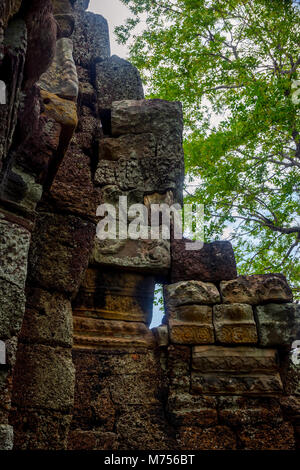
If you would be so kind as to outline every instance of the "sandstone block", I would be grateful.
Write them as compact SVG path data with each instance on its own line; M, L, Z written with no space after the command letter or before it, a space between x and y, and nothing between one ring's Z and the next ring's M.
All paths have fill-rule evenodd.
M124 135L117 138L105 138L99 141L99 160L108 160L115 161L121 158L154 158L156 154L156 138L154 134L148 133L149 134L128 135Z
M259 335L260 345L264 347L275 346L291 346L294 340L300 340L300 305L291 303L283 304L276 304L273 303L262 306L255 307Z
M253 305L258 305L263 303L278 302L292 302L293 298L291 289L288 285L284 276L280 274L268 274L264 275L239 276L236 280L224 281L220 284L222 298L224 303L243 303Z
M107 20L103 16L88 12L79 12L75 17L75 26L73 35L74 49L74 59L76 64L86 68L95 63L110 57L110 52L109 33Z
M41 213L37 220L30 250L30 263L29 274L31 282L47 289L53 289L66 294L74 294L78 289L88 263L88 259L94 236L95 230L95 226L91 223L75 217L52 214Z
M134 240L130 239L126 240L100 240L96 238L94 243L94 247L90 256L90 264L114 267L121 267L150 274L158 274L162 275L167 274L170 267L170 242L167 240Z
M177 344L210 344L214 343L214 333L213 326L211 321L205 324L198 322L184 322L176 320L170 320L169 322L170 338L171 342Z
M182 134L183 126L181 102L169 102L162 100L155 99L153 100L126 100L114 102L112 106L112 135L117 136L127 134L135 134L152 133L161 135L164 134L175 133L175 135Z
M78 78L75 64L73 58L73 43L71 39L65 37L58 40L56 44L56 54L51 66L40 78L38 85L41 89L56 95L67 100L77 101L79 83L78 85Z
M140 349L145 349L153 347L154 343L154 337L144 323L98 319L92 318L87 318L74 316L74 348L85 349L129 351Z
M31 237L29 231L22 227L2 218L0 220L0 255L1 259L0 274L0 278L22 289L24 288L27 274L27 259L30 241Z
M63 348L54 348L42 345L30 345L20 344L18 350L17 360L15 368L14 387L13 402L22 408L26 407L31 408L45 408L51 410L62 411L66 411L71 409L73 405L74 393L74 383L75 377L71 354L71 351Z
M230 304L226 305L222 304L213 307L213 320L216 336L216 340L221 343L228 344L246 344L257 343L258 339L256 325L254 319L253 311L251 306L246 304Z
M207 324L212 325L212 307L205 305L182 305L177 307L172 310L169 310L169 318L177 320L184 322L195 322L201 324Z
M233 250L230 242L217 242L205 244L201 250L186 251L185 244L191 240L183 239L181 240L172 240L171 249L172 263L171 278L172 284L181 281L197 280L207 282L217 282L237 278L236 264Z
M73 324L71 302L63 294L55 293L52 294L41 289L29 288L27 291L27 306L20 336L21 341L28 343L40 343L52 346L56 345L71 348L73 343L72 330Z
M98 109L110 109L113 102L124 100L140 100L144 99L144 95L142 83L138 70L129 62L114 55L106 59L96 65L96 86L98 98Z
M165 286L164 291L165 304L167 312L172 311L178 307L185 305L212 305L220 302L220 295L216 286L211 283L206 283L199 281L185 281Z
M211 374L204 374L192 373L191 378L191 387L192 393L220 395L269 395L280 394L283 392L283 388L280 376L278 373L270 375L265 375L248 372L247 375L231 375L227 373L217 375Z
M278 370L278 364L277 351L272 349L266 350L250 347L231 347L233 348L218 346L194 346L192 354L192 366L193 370L205 372L211 372L226 371L234 373L242 373L263 371L267 373Z
M275 350L262 350L254 348L244 347L226 348L215 346L208 347L204 346L197 346L193 348L192 368L191 385L193 393L236 395L261 395L280 394L283 388L280 376L278 372L277 357Z

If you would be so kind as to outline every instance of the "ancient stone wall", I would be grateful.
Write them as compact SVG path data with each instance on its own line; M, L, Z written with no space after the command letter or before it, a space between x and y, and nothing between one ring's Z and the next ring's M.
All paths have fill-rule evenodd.
M289 354L292 342L300 338L300 313L284 277L278 274L237 277L233 248L226 241L207 244L199 251L185 251L186 240L152 240L132 239L100 240L96 237L97 207L104 202L115 207L118 220L123 220L118 210L119 196L127 196L129 204L181 204L185 162L182 147L183 120L180 103L145 99L139 73L130 63L110 54L108 25L103 16L87 12L88 0L0 0L0 80L6 84L5 101L0 95L0 340L5 349L6 359L0 366L0 449L98 450L107 449L185 450L212 449L293 449L300 445L300 368L292 362ZM155 282L164 283L165 315L162 327L150 330Z

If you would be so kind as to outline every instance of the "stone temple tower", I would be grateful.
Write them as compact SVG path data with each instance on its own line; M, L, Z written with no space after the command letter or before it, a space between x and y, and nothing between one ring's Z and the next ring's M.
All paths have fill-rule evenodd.
M143 204L151 212L154 204L183 204L184 158L182 143L183 122L181 103L145 99L139 72L129 62L111 55L107 20L87 11L89 0L0 0L0 374L0 449L89 450L143 450L296 449L300 444L300 366L290 352L292 343L300 339L300 311L282 274L238 276L232 246L227 242L206 243L200 251L185 250L186 240L116 238L102 241L96 236L97 209L102 204L111 204L120 223L119 197L127 197L128 205ZM165 314L162 327L150 330L155 283L164 284Z

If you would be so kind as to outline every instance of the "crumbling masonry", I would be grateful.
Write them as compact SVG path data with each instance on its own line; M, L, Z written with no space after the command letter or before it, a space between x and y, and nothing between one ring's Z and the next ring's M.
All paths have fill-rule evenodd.
M152 450L243 449L294 449L299 447L300 425L300 368L292 362L289 352L293 341L300 339L300 313L284 277L277 274L237 277L234 254L228 242L209 243L200 251L185 251L184 241L144 240L99 241L96 237L96 209L103 201L117 205L119 195L127 195L130 203L182 202L184 159L182 148L183 127L181 105L160 100L145 100L138 71L126 61L110 54L108 27L103 17L86 11L89 0L0 0L0 78L6 85L6 104L0 104L0 339L6 350L6 364L0 365L0 449L148 449ZM164 283L166 313L163 326L149 331L155 282Z

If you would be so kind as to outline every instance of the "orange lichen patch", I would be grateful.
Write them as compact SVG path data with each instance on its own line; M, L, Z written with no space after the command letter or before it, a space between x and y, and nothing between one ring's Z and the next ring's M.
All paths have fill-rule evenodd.
M40 91L41 95L45 109L44 114L52 118L63 126L72 129L72 133L77 126L78 122L77 109L76 103L72 101L63 99L52 93L42 90Z

